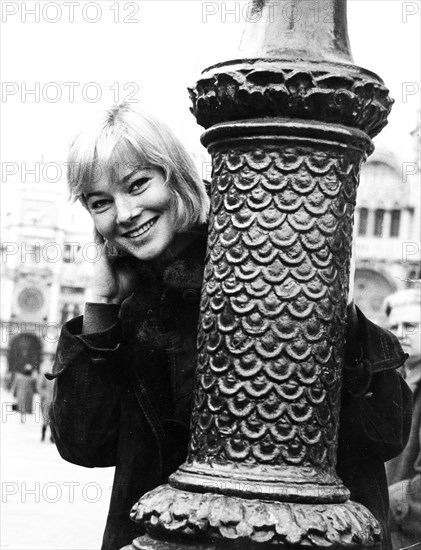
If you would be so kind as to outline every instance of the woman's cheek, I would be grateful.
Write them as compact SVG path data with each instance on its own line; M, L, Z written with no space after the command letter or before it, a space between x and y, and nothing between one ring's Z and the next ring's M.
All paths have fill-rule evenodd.
M163 185L161 186L155 186L148 195L143 197L143 205L144 209L159 210L165 210L169 208L171 204L171 200L172 196L166 187Z
M107 219L106 212L102 214L97 214L92 216L94 225L98 232L106 239L110 239L112 235L112 225L109 219Z

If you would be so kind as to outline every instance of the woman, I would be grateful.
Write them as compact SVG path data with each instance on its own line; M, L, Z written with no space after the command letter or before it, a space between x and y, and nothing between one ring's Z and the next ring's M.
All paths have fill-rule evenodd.
M59 343L53 377L57 379L51 414L54 436L59 452L66 460L89 467L116 465L116 471L102 550L117 550L140 534L139 527L129 520L130 508L142 494L162 483L179 466L186 456L196 358L196 338L206 242L207 195L190 158L180 143L167 127L126 105L111 108L95 126L81 133L71 145L69 182L72 195L82 201L92 217L96 231L96 239L102 253L96 264L91 302L86 305L84 316L65 323ZM370 403L363 409L358 405L367 392L377 393L376 378L382 388L385 375L389 394L383 393L387 407L395 399L397 411L391 422L397 440L393 447L383 449L377 433L367 435L376 457L368 468L368 476L384 475L383 461L401 448L404 428L400 407L405 400L405 388L393 369L403 363L404 355L392 336L385 333L391 344L377 375L371 376L370 365L376 365L376 350L369 347L368 336L374 343L377 327L368 325L364 317L351 315L345 388L349 398L343 410L350 410L354 420L361 410L369 415ZM350 477L345 469L350 485L363 486L362 503L374 492L380 500L373 502L372 510L383 522L387 506L387 488L385 482L380 491L367 490L367 480ZM364 416L344 459L357 460L368 455L360 448L366 436ZM345 436L343 446L350 444Z
M58 348L53 377L57 379L55 398L50 412L54 436L59 451L66 460L89 467L117 465L103 548L116 549L131 541L140 531L128 518L129 510L141 494L155 487L177 468L185 456L192 394L199 298L206 245L206 222L209 203L203 184L189 156L182 145L167 127L126 104L111 108L92 126L77 136L70 148L68 180L72 196L80 200L92 216L96 232L96 241L101 250L100 259L95 263L91 303L86 304L84 317L75 318L64 326Z

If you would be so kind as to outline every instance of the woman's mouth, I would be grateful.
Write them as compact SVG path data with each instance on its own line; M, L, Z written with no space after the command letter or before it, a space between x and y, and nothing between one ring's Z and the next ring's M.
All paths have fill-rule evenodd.
M158 215L139 226L123 234L123 237L131 239L135 239L144 234L152 228L155 224L159 217Z

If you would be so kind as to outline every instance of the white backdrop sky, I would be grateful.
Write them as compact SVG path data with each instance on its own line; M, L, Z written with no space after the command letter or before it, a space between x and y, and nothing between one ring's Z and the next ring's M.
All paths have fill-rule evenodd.
M139 87L132 97L139 100L139 105L156 113L170 124L189 148L200 151L199 138L201 132L189 110L190 104L186 88L193 83L202 69L213 63L235 57L244 24L244 18L227 14L223 23L223 8L234 10L237 3L241 7L249 2L213 2L215 8L203 7L212 3L195 0L144 0L135 2L98 0L96 8L87 6L87 0L72 1L75 21L71 23L69 2L58 0L44 10L48 0L19 2L2 1L1 58L3 88L9 82L7 90L16 90L15 94L2 97L2 162L38 162L43 155L46 162L64 163L68 143L72 135L92 111L124 98L135 89L133 85L123 88L127 83L134 83ZM420 21L421 11L419 3L399 0L348 0L349 35L355 63L380 74L396 101L388 126L378 141L396 151L404 162L414 160L409 132L414 129L420 102ZM101 90L101 101L88 103L83 97L82 89L90 81L98 85L85 90L94 99L97 90ZM44 100L43 91L53 98L58 88L62 93L61 99L55 103ZM66 82L80 83L75 89L73 102ZM40 97L24 93L25 88L33 89L39 85ZM405 98L402 91L405 84L417 92ZM39 22L27 11L36 9L40 14ZM216 14L203 17L206 10ZM124 18L138 21L134 23L124 22ZM46 87L46 83L56 83L53 87ZM99 16L97 23L88 22ZM327 3L320 0L320 7ZM60 16L56 23L50 22Z

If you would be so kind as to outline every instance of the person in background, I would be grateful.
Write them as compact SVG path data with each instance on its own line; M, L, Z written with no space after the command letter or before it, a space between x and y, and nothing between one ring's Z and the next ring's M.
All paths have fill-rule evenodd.
M17 401L17 408L21 416L21 422L24 423L26 418L26 414L33 414L33 398L36 391L36 379L34 375L34 367L28 363L24 365L23 373L18 373L16 374L13 386L13 395Z
M52 401L53 397L54 383L45 377L45 371L46 373L51 365L48 360L48 368L43 364L41 369L41 373L38 375L37 384L37 390L40 396L40 403L42 424L41 429L41 441L45 441L45 438L49 421L48 410ZM50 441L54 443L54 439L50 428ZM54 359L50 362L54 363Z
M421 550L421 336L420 332L421 316L421 288L400 291L388 297L385 302L389 325L389 330L397 336L403 349L409 356L402 370L403 375L413 394L413 407L412 424L408 443L401 454L387 463L386 468L389 487L390 509L389 522L394 550L411 546L416 550Z

